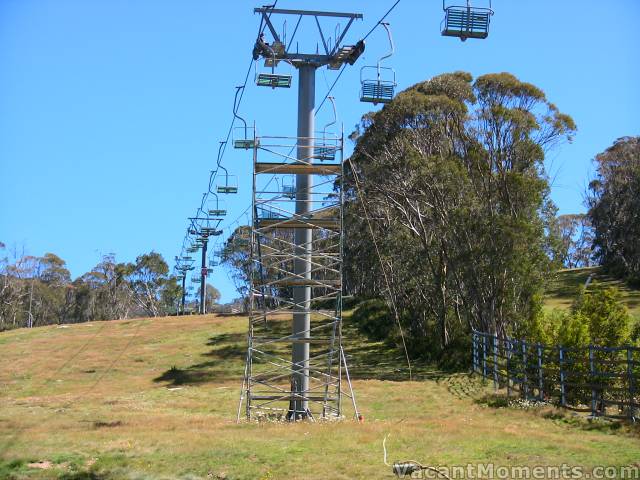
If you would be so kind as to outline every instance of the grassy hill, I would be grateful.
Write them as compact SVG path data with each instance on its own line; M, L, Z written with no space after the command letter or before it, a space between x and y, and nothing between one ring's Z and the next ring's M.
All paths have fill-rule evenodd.
M631 465L640 458L640 443L637 432L606 422L590 423L550 409L530 410L497 407L495 402L481 399L488 389L464 374L445 375L425 365L416 365L416 381L407 381L402 356L380 344L366 341L346 326L354 385L364 422L278 424L234 423L243 367L246 317L211 315L101 322L0 333L0 478L31 479L210 479L314 479L393 478L389 468L383 464L382 439L388 434L389 461L413 459L429 465L463 465L487 461L499 465L559 465L566 463L591 468L596 465Z
M564 309L569 308L578 294L580 287L584 285L591 276L591 281L588 289L596 285L608 287L614 286L618 288L622 295L622 301L627 307L632 316L640 321L640 289L632 287L622 281L603 274L600 267L587 267L589 268L569 269L561 270L552 282L545 301L546 308L557 308Z

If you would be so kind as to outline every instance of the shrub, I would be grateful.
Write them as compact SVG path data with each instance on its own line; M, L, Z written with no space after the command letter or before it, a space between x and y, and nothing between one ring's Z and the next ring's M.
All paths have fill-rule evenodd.
M629 342L631 331L631 318L626 308L620 301L621 296L618 288L596 288L589 292L582 291L572 306L572 316L576 322L585 324L588 331L589 343L602 346L620 346Z
M384 340L389 338L393 332L395 324L389 309L385 301L381 299L371 299L360 303L352 315L352 319L358 329L374 340Z

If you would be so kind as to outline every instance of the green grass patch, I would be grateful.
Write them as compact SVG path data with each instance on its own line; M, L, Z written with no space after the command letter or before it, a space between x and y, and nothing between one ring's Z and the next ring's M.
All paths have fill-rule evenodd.
M391 460L414 459L426 464L457 465L472 462L492 462L497 465L559 465L565 462L590 468L596 465L628 465L640 458L639 436L625 428L586 428L566 418L546 417L536 412L477 401L491 393L492 386L466 374L442 372L429 363L414 363L414 380L409 382L404 355L388 342L367 340L346 318L344 341L357 401L365 422L303 423L235 423L244 359L247 318L229 316L222 318L211 315L146 319L135 329L136 321L81 324L62 329L43 327L30 332L1 332L0 409L0 479L100 479L312 479L383 478L392 473L382 462L382 440L390 433L388 446ZM273 327L285 331L287 323Z

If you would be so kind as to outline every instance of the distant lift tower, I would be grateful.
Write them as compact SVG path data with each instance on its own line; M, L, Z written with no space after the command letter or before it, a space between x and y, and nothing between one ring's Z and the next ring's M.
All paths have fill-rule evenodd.
M347 63L352 65L365 49L363 40L351 46L340 46L353 21L363 18L360 14L276 9L266 7L254 9L274 39L270 45L260 35L254 49L254 60L262 56L272 73L260 73L255 82L260 86L285 89L291 85L291 77L275 74L275 67L280 61L290 64L299 71L297 137L257 137L254 127L251 142L254 162L253 213L251 250L252 266L248 346L244 379L238 411L239 420L244 406L247 419L271 418L292 420L338 418L343 416L343 400L347 397L356 418L358 414L342 346L342 274L343 210L342 187L339 193L333 193L333 185L342 183L343 135L316 134L314 126L315 106L315 72L322 66L337 70ZM302 21L311 21L322 43L313 53L292 52L293 41ZM271 22L281 16L294 16L295 30L287 46ZM338 19L347 25L335 33L335 40L327 39L321 23L331 21L331 33ZM342 388L343 377L348 383L348 388ZM288 152L298 150L295 158Z

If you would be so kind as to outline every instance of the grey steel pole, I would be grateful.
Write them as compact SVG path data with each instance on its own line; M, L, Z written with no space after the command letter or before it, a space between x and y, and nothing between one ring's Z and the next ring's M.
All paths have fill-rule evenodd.
M315 109L315 74L317 66L313 64L306 64L299 67L298 114L297 134L298 138L297 159L309 162L313 152L314 121ZM309 385L309 343L294 340L292 346L292 360L293 364L292 385L293 396L290 404L289 419L307 418L308 406L307 400ZM293 297L295 305L293 316L293 336L300 338L310 338L310 320L311 286L305 286L293 287ZM298 278L311 279L311 255L312 229L306 228L295 229L294 238L296 253L296 257L294 261L294 272ZM306 215L312 208L312 200L310 192L312 187L312 176L308 174L296 174L296 215Z
M206 306L205 302L206 294L206 285L207 269L206 262L207 248L208 240L204 240L202 247L201 272L200 299L200 313L205 315L206 311Z
M182 288L181 309L181 314L184 315L185 311L185 300L186 292L185 288L186 278L186 271L183 271L182 278Z

